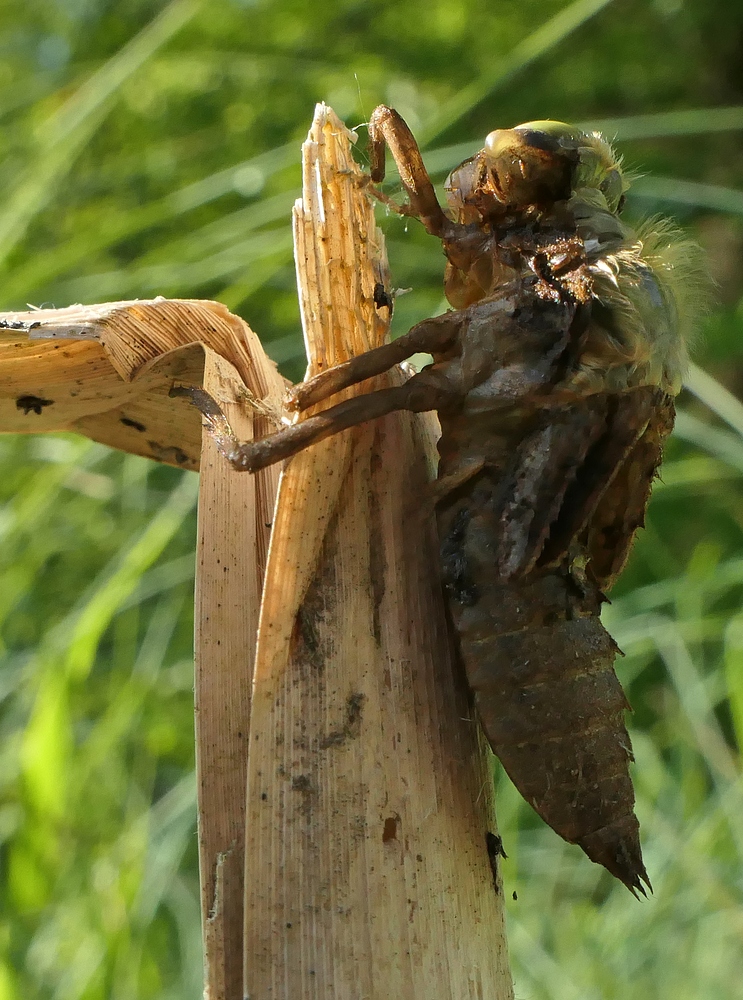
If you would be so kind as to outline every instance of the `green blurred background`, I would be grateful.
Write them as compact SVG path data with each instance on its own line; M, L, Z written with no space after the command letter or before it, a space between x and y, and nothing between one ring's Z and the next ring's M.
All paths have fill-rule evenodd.
M739 749L743 741L743 408L733 396L743 392L743 3L739 0L338 0L309 4L295 0L30 0L6 3L0 5L0 310L162 295L219 298L249 321L289 378L303 372L288 215L299 184L299 149L317 100L326 99L350 125L362 124L381 101L397 106L420 137L437 181L495 128L546 116L606 129L640 178L628 199L628 215L672 214L704 244L719 288L695 356L713 380L694 372L645 530L605 617L628 655L617 665L632 702L638 808L655 896L642 904L539 822L502 776L497 778L511 949L518 997L540 1000L733 1000L743 989L743 799ZM192 597L197 478L69 436L0 439L0 999L199 998L201 987L192 719ZM388 235L394 285L413 289L397 304L396 331L443 308L441 248L417 224L379 214Z

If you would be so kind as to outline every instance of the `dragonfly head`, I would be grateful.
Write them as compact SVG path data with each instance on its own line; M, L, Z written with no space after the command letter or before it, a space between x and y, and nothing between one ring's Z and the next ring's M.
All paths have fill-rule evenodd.
M536 206L544 209L559 201L567 201L578 191L591 189L602 196L609 212L619 212L627 185L618 159L611 147L598 133L586 133L560 122L550 121L534 121L509 129L495 130L488 135L483 150L451 172L446 182L449 203L459 222L484 222L509 212Z

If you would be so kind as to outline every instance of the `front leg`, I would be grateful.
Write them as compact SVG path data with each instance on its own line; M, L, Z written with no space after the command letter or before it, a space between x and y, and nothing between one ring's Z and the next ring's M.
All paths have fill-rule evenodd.
M437 409L452 401L454 394L443 374L431 371L423 371L400 386L383 389L354 397L311 417L257 441L239 442L221 409L212 397L202 389L175 385L170 392L170 396L185 396L202 412L207 427L223 457L237 470L254 472L290 457L302 450L348 428L399 410L418 412Z
M320 402L343 389L384 372L416 353L438 353L452 345L459 334L462 320L459 313L446 313L440 316L417 324L410 331L393 342L382 345L325 370L308 380L293 387L288 394L288 405L290 409L301 410Z
M389 147L410 201L410 208L404 212L418 217L428 232L440 238L450 237L458 226L446 216L438 202L433 186L422 159L420 149L408 126L396 111L381 104L372 113L369 125L371 176L374 183L380 183L385 177L385 146Z

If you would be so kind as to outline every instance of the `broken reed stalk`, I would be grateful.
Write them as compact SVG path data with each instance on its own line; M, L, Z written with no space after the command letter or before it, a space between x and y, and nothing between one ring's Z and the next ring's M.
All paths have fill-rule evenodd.
M195 607L195 713L199 851L204 958L205 1000L224 1000L242 996L245 853L245 796L251 692L259 608L279 471L262 478L237 473L220 455L212 438L204 432L200 469ZM257 415L244 397L244 384L234 367L213 352L206 359L203 386L219 403L242 439L264 436L275 427L263 416ZM254 365L251 389L260 400L270 394L272 370Z
M490 866L485 833L495 831L488 757L451 651L436 563L436 545L427 488L435 458L435 418L428 415L394 414L321 443L288 462L281 480L263 596L251 709L246 817L245 995L253 1000L387 1000L390 996L412 1000L505 1000L512 997L503 922L502 889ZM374 306L374 287L380 281L388 287L383 246L349 141L355 139L329 109L320 104L303 152L304 196L295 209L296 261L310 374L381 343L387 333L388 309Z

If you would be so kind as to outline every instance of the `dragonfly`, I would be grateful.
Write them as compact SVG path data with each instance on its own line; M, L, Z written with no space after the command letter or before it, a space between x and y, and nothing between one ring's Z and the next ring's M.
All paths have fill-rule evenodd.
M396 110L380 105L369 121L371 184L384 180L386 150L393 156L408 200L394 210L419 221L442 245L446 260L444 288L451 310L417 324L401 337L322 372L290 390L289 406L299 414L421 352L432 356L432 363L399 385L371 391L328 407L259 441L238 442L218 404L201 389L180 389L200 408L223 456L238 470L255 471L348 428L398 410L437 411L441 426L436 504L442 586L476 709L490 745L520 793L553 830L625 884L636 895L652 889L642 856L629 764L634 757L624 718L629 705L613 667L619 648L601 623L601 605L626 563L636 532L641 527L664 444L672 428L703 271L699 249L667 221L654 219L634 232L621 218L629 180L616 153L602 136L547 119L492 131L479 152L453 170L446 181L447 207L442 209L413 133Z

